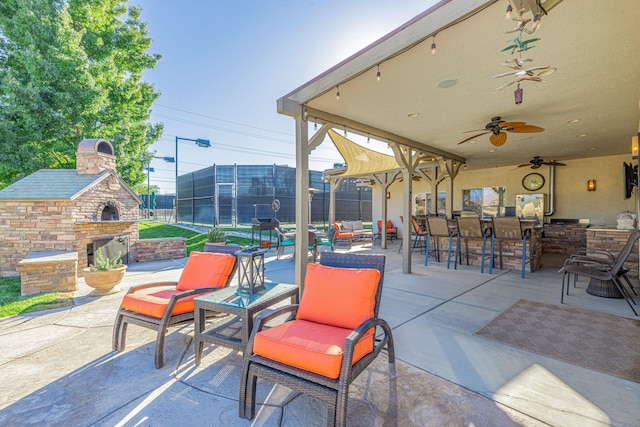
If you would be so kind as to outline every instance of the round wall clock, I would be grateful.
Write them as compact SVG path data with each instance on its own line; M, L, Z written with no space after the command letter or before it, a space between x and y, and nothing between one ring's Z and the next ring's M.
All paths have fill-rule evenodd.
M544 176L538 173L530 173L525 176L522 180L522 184L525 189L529 191L536 191L540 189L544 186L545 182Z

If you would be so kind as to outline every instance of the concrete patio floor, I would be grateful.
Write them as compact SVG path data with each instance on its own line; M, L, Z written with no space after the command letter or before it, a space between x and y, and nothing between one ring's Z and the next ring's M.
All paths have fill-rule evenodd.
M520 299L559 305L561 276L556 274L559 260L545 257L545 268L521 279L519 272L495 270L493 274L481 274L478 267L459 266L458 270L447 270L444 263L431 262L424 268L424 255L414 251L411 275L402 274L401 259L395 242L386 249L354 246L352 250L387 254L385 282L380 316L388 321L393 329L397 359L394 365L387 364L386 355L378 359L351 385L347 424L354 426L520 426L640 426L640 384L477 337L473 333ZM194 365L193 324L170 329L165 346L165 367L155 370L153 362L155 332L133 325L129 326L125 353L111 352L111 336L115 314L124 292L101 297L93 297L81 279L74 307L0 319L0 426L64 425L73 426L326 426L326 404L264 381L258 383L258 415L252 422L238 417L238 399L242 354L222 347L206 346L201 366ZM178 278L185 259L131 264L120 287ZM584 281L566 300L566 305L635 319L624 300L600 298L585 293ZM274 248L266 256L266 276L270 281L293 282L294 266L287 258L276 260Z

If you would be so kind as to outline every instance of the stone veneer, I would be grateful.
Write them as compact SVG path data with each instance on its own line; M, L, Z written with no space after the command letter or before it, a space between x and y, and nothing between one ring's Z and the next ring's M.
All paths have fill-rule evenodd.
M579 249L586 248L587 244L586 233L587 225L583 224L554 223L544 224L544 237L542 240L542 249L544 253L555 253L569 255L577 253Z
M74 251L35 251L30 253L25 259L20 262L21 272L21 295L27 295L45 292L72 292L77 290L77 274L78 254Z
M142 239L138 240L137 251L137 259L139 262L143 262L167 259L183 258L186 257L186 238L180 237L175 237L173 238L164 238Z

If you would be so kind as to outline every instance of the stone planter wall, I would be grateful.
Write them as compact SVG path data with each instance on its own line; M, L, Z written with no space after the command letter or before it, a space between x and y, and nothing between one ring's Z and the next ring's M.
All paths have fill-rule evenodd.
M72 292L77 290L78 258L78 253L74 251L35 251L28 254L26 258L20 262L21 278L21 294L26 295L49 292Z
M182 237L175 237L171 238L141 239L137 241L137 261L142 262L167 259L174 259L186 257L186 239Z

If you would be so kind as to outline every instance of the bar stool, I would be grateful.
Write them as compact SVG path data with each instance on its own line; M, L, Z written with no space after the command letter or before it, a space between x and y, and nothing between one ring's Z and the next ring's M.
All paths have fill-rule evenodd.
M484 230L481 222L478 217L457 217L457 229L458 233L456 245L456 252L455 256L457 261L459 255L461 258L460 249L460 240L461 238L465 240L465 246L466 262L469 266L468 239L482 239L481 256L481 273L484 273L484 269L487 237L491 236L491 229L489 228Z
M521 277L525 278L526 251L527 243L528 231L522 228L521 220L517 217L493 217L492 220L493 228L491 244L491 256L489 273L491 274L494 261L494 248L495 240L500 240L500 269L503 269L502 256L502 241L507 240L518 241L522 241L521 273Z
M428 264L429 252L431 237L435 237L435 252L437 261L440 261L440 252L438 242L438 237L449 237L449 242L447 256L447 268L450 269L450 261L453 238L457 233L450 229L446 218L438 217L427 217L428 231L426 242L426 246L425 267ZM454 269L457 269L457 257L454 263Z
M424 230L420 226L417 222L416 218L412 216L412 220L413 232L412 236L413 242L412 249L419 248L421 252L426 246L426 238L428 233Z

